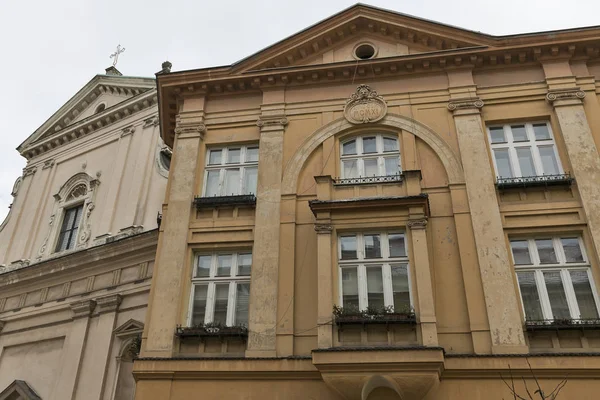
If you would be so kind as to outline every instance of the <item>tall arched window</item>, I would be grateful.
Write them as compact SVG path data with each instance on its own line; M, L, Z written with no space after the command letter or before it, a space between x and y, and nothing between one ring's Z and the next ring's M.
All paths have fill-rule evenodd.
M392 135L382 134L367 134L341 142L341 177L345 179L399 176L401 172L399 144L398 138Z

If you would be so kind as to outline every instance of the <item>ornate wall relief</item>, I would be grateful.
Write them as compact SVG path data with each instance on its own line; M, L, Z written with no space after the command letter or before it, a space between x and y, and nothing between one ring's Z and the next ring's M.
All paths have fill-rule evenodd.
M367 85L363 84L358 86L356 92L348 99L344 108L344 116L351 124L359 124L376 122L384 118L387 113L387 105L383 98L374 90Z

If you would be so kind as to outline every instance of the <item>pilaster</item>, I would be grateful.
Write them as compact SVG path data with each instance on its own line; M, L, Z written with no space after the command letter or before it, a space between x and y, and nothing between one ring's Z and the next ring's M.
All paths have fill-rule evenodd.
M174 331L179 321L180 300L182 295L183 280L190 277L184 276L185 266L188 261L188 252L187 243L189 222L191 217L197 170L197 162L200 145L206 127L203 122L203 111L186 114L186 118L178 118L175 136L173 157L167 195L168 211L163 218L161 229L163 230L159 239L159 249L157 253L150 296L146 330L147 336L142 349L142 356L148 357L157 356L168 357L172 355L174 340Z
M519 306L507 249L505 244L503 228L494 185L494 176L490 162L480 110L484 104L482 100L473 96L474 86L470 97L452 98L447 107L453 113L466 183L466 190L471 213L471 218L483 288L491 336L493 354L514 353L526 353L528 349L525 342L519 310Z
M288 121L285 115L283 99L283 90L264 91L261 115L256 124L260 129L257 199L255 217L252 276L251 281L251 292L249 316L249 334L246 355L252 357L272 357L276 355L277 304L279 279L281 203L281 184L283 165L283 134Z

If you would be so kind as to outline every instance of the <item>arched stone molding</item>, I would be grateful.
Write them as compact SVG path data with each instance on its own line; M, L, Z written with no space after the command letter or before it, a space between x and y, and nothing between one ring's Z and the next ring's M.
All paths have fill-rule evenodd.
M402 399L401 394L401 390L397 387L396 383L389 379L380 375L373 375L364 385L362 389L361 396L361 400L368 400L370 395L375 389L380 388L387 388L391 390L397 394L397 399Z
M23 177L18 177L20 178L17 178L13 186L13 188L11 192L11 196L16 199L16 197L21 186L23 179ZM0 224L0 232L4 229L8 222L12 213L12 206L14 203L14 199L13 201L9 206L9 211L4 219Z
M282 189L282 195L292 194L296 192L298 178L302 168L309 157L325 140L336 135L351 131L359 132L367 127L372 128L383 127L410 132L428 144L439 157L446 170L450 184L464 183L464 177L462 167L458 156L447 143L442 140L431 128L411 118L393 114L389 114L377 123L357 126L350 123L344 118L337 119L319 129L306 139L286 165L283 176Z
M132 399L135 392L135 383L132 372L133 368L133 362L138 353L141 342L141 336L144 326L142 322L131 319L113 331L119 349L116 358L117 367L115 372L114 383L112 390L111 400L128 400Z
M90 216L95 207L95 202L97 191L100 181L84 172L81 172L74 175L65 182L54 196L55 202L52 213L49 219L48 232L38 252L37 259L39 260L52 253L56 243L65 210L73 206L83 204L83 214L81 219L75 248L81 248L85 246L91 235L91 227Z

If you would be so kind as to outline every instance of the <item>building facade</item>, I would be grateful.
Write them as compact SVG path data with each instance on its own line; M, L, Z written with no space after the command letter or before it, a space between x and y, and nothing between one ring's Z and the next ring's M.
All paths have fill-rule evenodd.
M600 229L600 57L600 27L495 37L358 4L231 66L157 74L161 136L174 151L140 356L134 363L137 400L205 398L218 399L512 399L511 387L524 398L540 388L552 399L568 376L558 398L594 399L600 387L600 330L598 308Z
M134 397L135 384L131 371L144 321L157 241L157 214L160 210L167 181L170 152L159 137L155 79L123 76L112 66L105 75L97 75L17 148L21 155L27 159L27 166L13 188L14 201L7 217L0 227L0 399L21 400L43 399L130 400Z

